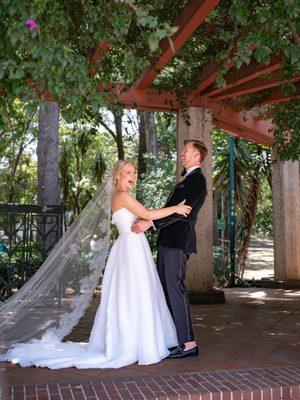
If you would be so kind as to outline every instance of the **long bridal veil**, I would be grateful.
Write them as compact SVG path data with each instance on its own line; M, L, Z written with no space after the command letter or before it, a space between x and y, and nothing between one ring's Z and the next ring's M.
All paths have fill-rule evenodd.
M105 265L109 245L110 227L110 215L111 179L109 178L100 187L94 196L64 234L43 264L39 269L20 290L0 306L0 347L5 349L16 343L23 343L34 339L51 340L56 339L60 340L67 335L78 322L88 306Z

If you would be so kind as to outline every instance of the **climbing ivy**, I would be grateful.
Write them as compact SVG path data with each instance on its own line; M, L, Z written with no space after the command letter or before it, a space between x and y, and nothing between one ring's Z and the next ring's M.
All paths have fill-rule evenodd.
M133 0L122 1L90 0L69 0L65 1L55 0L2 0L0 10L0 51L1 55L0 68L0 90L11 102L17 97L22 97L25 102L35 102L48 93L53 100L59 101L63 111L72 119L88 104L96 111L100 107L112 101L106 93L97 91L97 85L120 81L132 81L134 72L139 71L149 63L148 57L156 53L160 39L172 35L176 29L166 22L160 22L156 16L151 14L154 6ZM100 44L101 62L95 62L91 60L96 44ZM136 41L140 35L143 52L138 51L139 43L135 48L129 38L135 34ZM106 56L105 48L110 47L109 56Z
M139 75L142 69L151 62L151 58L159 54L158 43L161 38L170 37L176 28L171 25L186 4L185 0L128 0L124 1L88 0L23 0L2 0L0 10L0 51L2 57L0 63L0 91L10 101L19 96L27 102L37 102L45 92L51 93L52 98L58 101L65 116L72 120L88 106L96 112L100 106L113 106L116 100L110 93L96 90L100 86L121 83L121 90L129 86ZM221 64L215 83L221 87L225 87L227 67L223 64L233 56L233 69L238 69L254 60L267 64L273 54L280 54L283 58L280 80L285 83L282 90L293 97L297 95L293 80L300 72L300 0L222 0L157 78L154 83L155 88L173 90L184 108L187 91L198 86L202 70L215 59ZM289 118L298 114L295 101L277 108L278 116L274 121L281 120L276 131L276 141L282 135L281 146L285 147L285 158L294 158L297 152L295 147L299 133L298 124L293 125L290 135L297 138L286 143L284 129L289 126ZM91 59L96 44L102 44L101 62L93 62ZM261 93L248 97L244 107L255 105ZM109 43L109 52L104 51ZM285 106L290 109L285 113Z

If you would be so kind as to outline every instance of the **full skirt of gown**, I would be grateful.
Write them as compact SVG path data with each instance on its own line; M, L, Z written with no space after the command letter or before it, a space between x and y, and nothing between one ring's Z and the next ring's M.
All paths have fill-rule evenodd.
M143 233L137 234L131 232L131 226L137 217L127 209L123 208L113 214L112 222L116 224L119 231L119 235L110 252L105 269L102 285L101 301L95 317L89 341L85 343L36 340L26 343L15 344L6 354L0 356L0 361L8 361L25 366L34 366L56 369L71 367L84 368L117 368L138 362L141 366L158 362L169 354L168 348L178 345L175 326L166 302L147 239Z

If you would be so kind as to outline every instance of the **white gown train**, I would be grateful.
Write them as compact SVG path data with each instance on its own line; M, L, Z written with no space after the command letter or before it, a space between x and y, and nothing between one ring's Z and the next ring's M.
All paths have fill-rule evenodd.
M6 353L0 357L0 361L9 361L25 366L47 367L53 369L65 368L73 366L80 368L117 368L138 362L141 366L158 362L169 354L168 348L178 344L175 326L166 302L147 239L143 233L137 234L131 232L131 225L136 219L135 215L125 208L121 208L113 214L112 222L117 225L119 235L112 248L106 266L102 286L101 302L96 314L90 338L88 343L63 342L56 340L35 340L31 342L17 344Z

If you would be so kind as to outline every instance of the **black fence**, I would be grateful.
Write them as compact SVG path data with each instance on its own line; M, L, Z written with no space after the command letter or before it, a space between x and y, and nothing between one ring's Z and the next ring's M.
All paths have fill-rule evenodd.
M35 272L41 265L51 250L59 240L63 233L63 217L64 213L63 206L53 205L44 206L38 205L22 205L0 204L0 301L4 301L23 285Z

